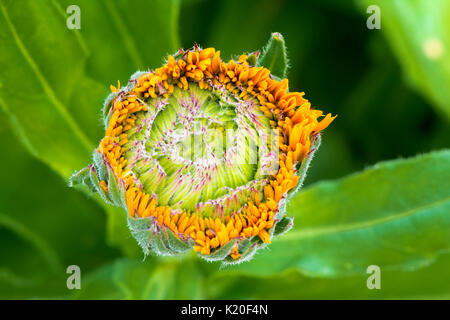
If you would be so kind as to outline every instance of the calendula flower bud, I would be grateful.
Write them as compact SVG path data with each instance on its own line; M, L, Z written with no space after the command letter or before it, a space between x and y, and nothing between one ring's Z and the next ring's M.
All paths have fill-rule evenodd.
M220 53L213 48L202 49L197 46L187 51L181 50L174 56L169 56L165 65L153 71L135 73L125 88L111 86L112 93L106 100L104 110L105 135L93 156L93 163L71 177L72 184L84 183L110 204L123 207L127 211L129 229L146 254L174 255L192 249L205 259L235 263L250 259L258 249L271 242L273 236L286 232L294 222L285 214L284 205L289 194L298 189L313 153L320 141L319 132L328 126L334 118L329 114L324 117L322 111L313 109L302 93L288 91L288 79L283 78L287 64L283 37L274 33L260 58L259 53L240 56L238 60L222 61ZM266 67L267 63L279 69L274 77ZM277 60L277 49L282 53Z

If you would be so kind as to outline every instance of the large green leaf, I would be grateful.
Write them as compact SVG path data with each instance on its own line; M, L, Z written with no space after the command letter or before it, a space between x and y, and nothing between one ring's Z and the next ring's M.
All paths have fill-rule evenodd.
M301 192L287 204L287 212L295 217L294 228L287 234L273 241L270 249L256 256L253 261L229 269L258 274L271 274L292 268L314 276L334 276L364 273L368 265L378 265L385 270L391 269L412 270L428 265L441 253L447 252L450 248L450 150L428 154L405 160L398 160L381 163L358 174L336 181L319 183Z
M5 49L0 53L0 107L9 114L27 146L32 149L34 154L64 176L68 176L75 168L85 165L94 146L92 141L86 134L82 126L87 125L90 117L86 117L85 123L79 123L75 120L76 106L71 109L68 104L72 96L80 93L74 91L83 76L84 54L71 31L67 29L63 18L49 1L43 2L29 1L23 2L0 0L0 41ZM25 4L27 10L23 9Z
M103 267L89 275L87 277L83 283L81 290L74 293L72 299L147 299L155 300L166 299L199 299L204 298L203 293L203 276L198 266L196 258L181 260L179 258L161 259L154 257L147 257L146 261L138 260L124 259L118 260L111 264Z
M0 0L0 40L6 49L0 55L0 107L9 114L24 143L33 154L48 164L65 178L88 163L92 151L98 143L103 130L99 122L100 111L110 83L119 80L126 81L137 69L156 68L168 53L175 51L178 47L177 27L178 1L137 1L130 4L125 1L60 1L46 0L41 2ZM64 10L70 3L79 5L81 13L81 30L69 30L66 26L67 15ZM147 28L142 28L142 21L148 21Z
M30 0L20 1L0 0L0 40L5 49L0 54L0 108L8 114L14 131L31 153L47 164L65 178L90 162L92 152L102 136L103 129L99 121L103 100L106 96L110 83L119 80L128 81L129 76L137 70L157 67L167 54L178 49L177 21L179 4L177 0L135 1L131 3L124 1L61 1L47 0L38 2ZM117 209L104 205L110 219L108 223L108 242L123 248L128 254L135 255L137 246L126 231L126 224L120 224L126 217L121 218ZM69 30L66 26L66 7L71 4L79 5L81 13L81 30Z
M3 170L2 178L4 182L0 184L0 298L31 298L36 297L47 298L69 293L66 286L66 269L68 265L75 264L80 266L82 272L88 272L115 257L117 253L105 244L105 218L97 204L90 200L83 194L75 192L66 186L63 180L42 163L27 153L14 136L4 114L0 112L0 149L7 150L0 160L0 166Z
M308 277L296 271L287 272L269 277L224 273L217 273L208 279L206 285L208 297L215 299L450 299L450 282L445 280L450 278L450 254L446 254L439 257L435 263L428 267L413 272L381 269L380 278L380 289L368 289L367 280L372 273L333 278L314 278Z
M76 31L88 53L87 66L87 75L105 85L111 83L116 84L119 79L124 85L131 75L138 70L152 69L160 66L169 53L173 53L179 49L178 28L179 0L154 0L150 1L104 0L95 1L87 0L63 0L57 2L62 12L70 5L75 4L80 7L81 17L81 30Z
M450 119L450 75L450 32L450 2L446 0L407 0L359 0L358 3L366 15L366 8L370 5L379 5L381 12L381 32L386 36L398 59L403 68L404 73L409 77L416 89L432 101L438 109Z

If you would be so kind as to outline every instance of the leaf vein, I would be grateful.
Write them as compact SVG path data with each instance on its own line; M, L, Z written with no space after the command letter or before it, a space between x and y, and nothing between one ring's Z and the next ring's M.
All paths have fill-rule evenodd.
M280 241L286 241L319 236L336 233L344 232L362 228L368 228L385 223L401 219L406 218L415 214L419 213L424 210L433 208L450 202L450 196L442 200L433 202L429 204L422 206L397 214L392 215L385 217L362 222L351 223L346 225L341 225L328 227L324 227L304 229L300 229L296 231L289 233L277 240Z
M7 12L4 6L0 3L0 8L10 31L12 35L19 50L41 84L45 92L56 109L62 116L67 122L75 134L80 140L83 145L90 151L94 148L92 144L87 137L83 132L78 126L70 114L62 103L58 99L55 93L49 84L37 65L24 45L11 21Z

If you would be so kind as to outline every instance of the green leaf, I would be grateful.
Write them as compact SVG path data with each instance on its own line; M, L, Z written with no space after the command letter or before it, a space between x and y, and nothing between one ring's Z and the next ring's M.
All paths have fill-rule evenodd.
M261 55L258 59L257 64L259 66L263 66L270 70L271 74L281 79L285 78L287 74L288 65L287 50L285 44L284 37L279 33L272 33L270 38L267 44L263 50Z
M110 83L121 79L125 82L138 69L146 69L159 66L166 55L178 49L177 22L179 3L175 1L136 1L131 4L125 1L75 1L81 8L82 30L69 30L66 26L67 15L64 9L74 1L44 1L38 4L31 0L19 3L15 1L0 0L0 38L6 49L0 56L0 108L7 112L28 149L64 177L68 177L75 170L86 166L89 161L91 152L98 143L103 130L99 123L102 103ZM142 21L149 21L148 28L142 28ZM149 37L149 30L159 30ZM22 7L27 6L26 13Z
M168 53L176 51L179 46L177 31L179 0L132 1L64 1L48 0L39 2L28 0L22 1L0 0L0 40L4 47L0 55L0 109L6 112L17 135L29 151L65 178L84 167L90 162L93 151L105 131L100 122L102 104L108 93L110 83L116 83L118 78L124 82L138 69L146 69L158 67ZM116 209L103 205L108 215L108 240L129 253L136 252L136 246L126 229L126 213L119 217ZM66 26L66 7L72 4L80 5L81 12L81 30L69 30Z
M62 270L62 264L55 252L48 243L37 234L21 223L8 215L4 214L0 212L0 226L8 229L24 240L28 242L38 250L42 256L46 261L48 265L53 272L57 272Z
M146 261L126 259L117 260L112 264L106 265L98 270L88 275L85 280L80 291L74 293L72 299L150 299L154 300L171 299L199 299L203 298L203 276L197 264L197 260L193 259L181 260L177 258L172 258L158 259L149 255Z
M76 121L68 106L69 101L80 78L84 63L83 52L65 25L64 19L58 15L56 9L48 2L39 4L34 1L21 2L0 0L0 38L6 49L0 55L0 107L15 119L15 124L23 134L24 143L31 147L36 155L66 178L76 168L85 165L94 146L90 138L86 136L82 125ZM23 10L24 4L29 10Z
M57 2L63 12L70 4L77 4L81 11L81 30L74 31L81 39L86 49L88 56L86 69L88 76L98 81L109 88L109 84L116 84L119 79L125 86L132 74L138 70L146 70L159 67L167 56L180 48L178 33L179 0L154 0L150 1L102 0L98 1L82 0L63 0Z
M0 299L14 299L47 298L60 297L68 293L66 282L67 276L66 267L73 264L79 265L83 272L88 272L119 254L105 244L105 218L98 205L81 194L66 186L64 181L41 162L31 156L20 144L14 136L4 114L0 112L0 134L3 138L0 142L0 148L7 151L7 156L0 157L0 165L6 173L2 177L5 183L0 184Z
M295 217L294 228L284 236L275 239L268 250L255 256L252 261L229 269L256 274L269 274L278 273L286 269L295 269L312 276L337 276L364 273L368 265L378 265L383 269L413 270L429 265L439 254L450 251L450 169L450 150L432 153L405 160L398 160L381 163L358 174L336 181L319 183L301 192L287 204L287 214Z
M379 5L381 12L381 31L387 38L404 72L418 91L431 100L439 111L450 119L450 74L450 34L446 31L450 30L450 2L446 0L436 0L431 3L427 0L411 0L407 1L397 0L363 0L358 3L367 16L366 9L369 5Z
M211 299L450 299L450 282L444 280L450 278L450 254L446 254L439 257L435 263L429 266L413 272L381 269L380 278L381 290L367 288L367 280L371 274L364 274L333 278L310 278L296 271L291 271L269 277L246 275L236 273L218 272L209 277L205 285L207 296Z

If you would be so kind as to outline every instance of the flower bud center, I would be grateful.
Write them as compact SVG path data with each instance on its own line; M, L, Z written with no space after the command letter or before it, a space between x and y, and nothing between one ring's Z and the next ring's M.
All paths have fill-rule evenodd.
M272 133L269 121L260 110L258 101L253 98L241 99L222 87L218 87L211 90L202 89L196 84L192 83L187 90L176 88L168 98L162 96L148 101L146 105L147 110L137 113L134 127L128 131L128 143L124 146L127 150L124 155L127 160L127 168L131 171L136 182L140 182L146 192L157 197L159 205L168 205L175 209L189 210L207 216L219 213L228 215L237 210L245 203L252 192L261 192L266 180L268 164L276 166L278 154L270 152L274 137Z

